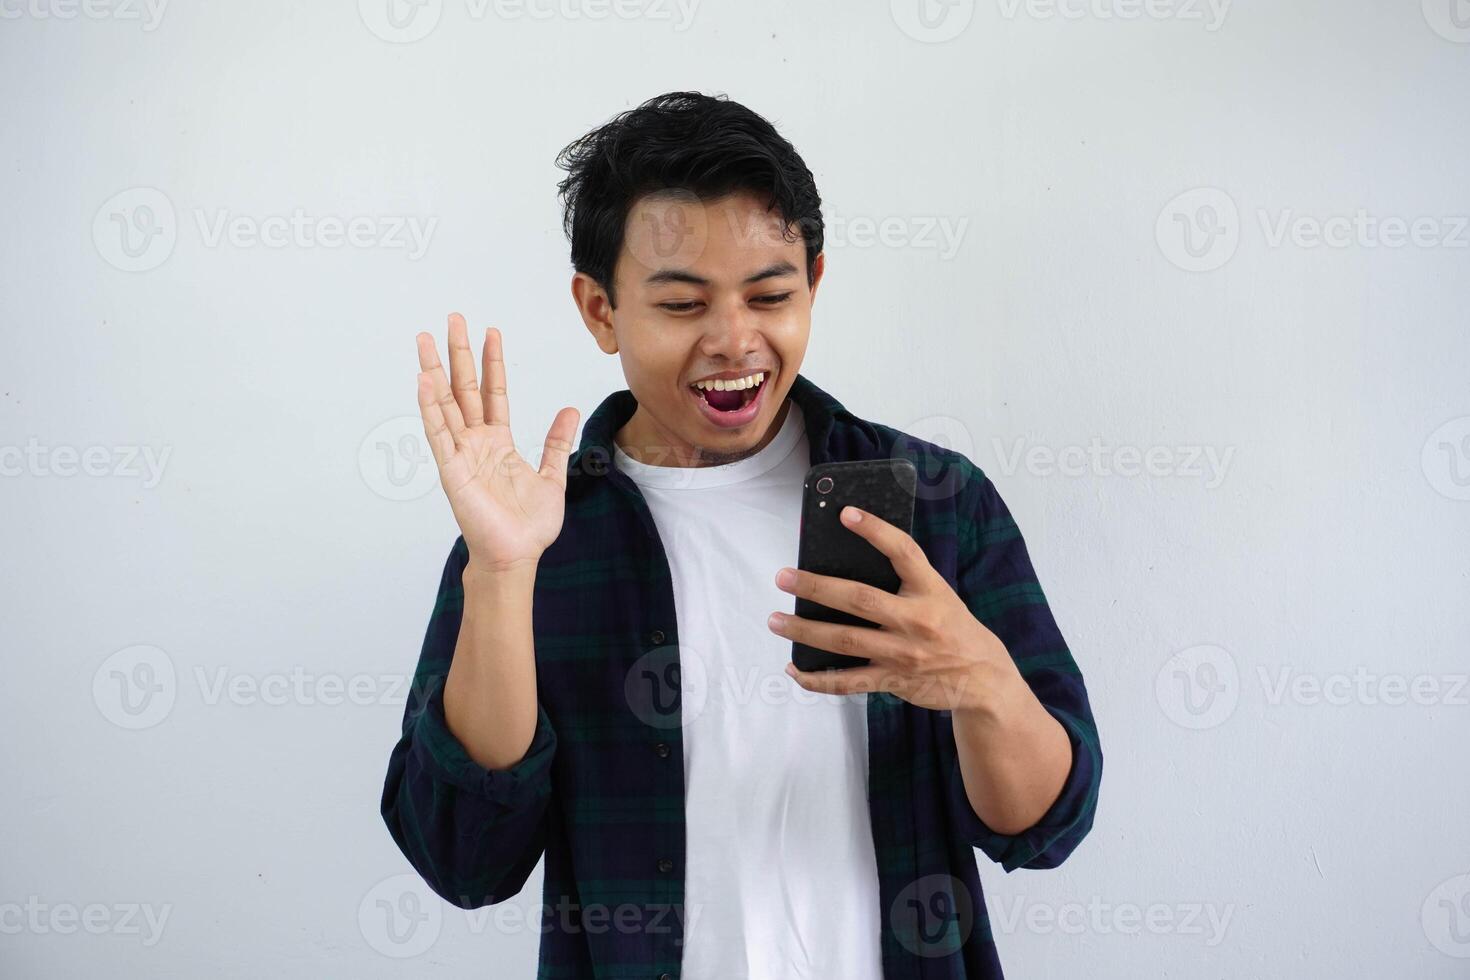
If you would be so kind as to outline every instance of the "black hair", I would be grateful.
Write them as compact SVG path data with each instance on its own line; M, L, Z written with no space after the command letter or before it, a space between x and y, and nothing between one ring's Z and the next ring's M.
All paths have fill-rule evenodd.
M571 245L572 265L602 285L615 309L612 275L623 244L627 218L633 203L646 194L678 189L707 202L741 190L767 196L766 210L776 209L785 224L785 240L794 242L793 233L805 239L808 285L813 283L815 261L824 246L824 226L814 176L791 144L762 116L725 96L686 91L665 93L619 115L560 150L555 164L569 173L557 186L563 205L563 226Z

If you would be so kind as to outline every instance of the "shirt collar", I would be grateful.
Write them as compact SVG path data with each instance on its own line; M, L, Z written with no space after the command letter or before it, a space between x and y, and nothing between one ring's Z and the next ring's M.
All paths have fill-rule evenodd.
M813 464L827 461L833 458L834 442L843 426L855 423L863 424L834 397L798 372L788 394L802 410L810 445ZM629 389L621 389L605 397L585 423L577 455L593 462L590 469L582 466L572 467L569 472L574 475L584 472L598 473L599 465L614 469L614 435L633 415L637 407L637 401Z

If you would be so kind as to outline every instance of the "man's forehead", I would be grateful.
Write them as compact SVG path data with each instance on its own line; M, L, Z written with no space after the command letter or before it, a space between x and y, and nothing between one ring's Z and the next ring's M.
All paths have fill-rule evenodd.
M766 207L754 194L731 195L715 200L703 200L686 191L666 191L641 197L630 210L624 240L626 257L634 264L629 278L642 281L672 269L706 281L730 280L749 281L779 262L791 262L792 253L804 251L802 236L790 233L779 212ZM709 254L712 250L720 252L720 269L709 268ZM666 276L655 281L676 281Z

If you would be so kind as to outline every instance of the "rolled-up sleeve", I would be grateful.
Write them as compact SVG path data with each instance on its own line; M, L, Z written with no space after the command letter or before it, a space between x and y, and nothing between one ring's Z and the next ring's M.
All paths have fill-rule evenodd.
M1020 530L989 478L978 470L959 502L957 592L974 615L1001 640L1039 701L1065 729L1072 748L1072 764L1058 798L1034 826L1014 835L996 833L977 816L966 794L949 712L935 712L936 738L941 750L941 772L952 822L966 840L1008 871L1018 868L1050 868L1061 864L1091 830L1097 805L1103 759L1098 735L1082 674L1059 630L1029 558Z
M462 538L458 539L446 563L405 711L399 739L390 754L380 811L390 833L409 862L440 897L462 908L473 908L505 900L519 892L544 851L546 835L544 823L552 791L551 771L557 736L543 707L538 703L536 731L525 756L510 768L490 771L476 763L446 725L442 688L457 641L463 605L462 573L469 554Z

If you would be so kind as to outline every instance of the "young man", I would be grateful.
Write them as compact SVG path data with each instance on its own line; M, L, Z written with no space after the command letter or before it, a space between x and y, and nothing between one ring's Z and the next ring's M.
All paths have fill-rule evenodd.
M823 264L820 200L809 169L765 119L727 99L672 92L625 113L569 146L560 157L577 308L601 351L619 355L628 388L604 397L572 452L578 412L561 409L535 469L513 447L501 333L486 329L479 382L464 319L450 316L447 376L430 335L419 334L419 406L460 535L448 558L381 801L394 841L439 896L467 909L514 897L545 854L539 977L730 980L1000 977L972 848L1011 869L1057 866L1092 826L1103 759L1083 680L1050 612L1020 534L991 482L965 456L858 417L800 373ZM888 556L903 583L898 593L795 570L803 477L815 462L910 457L921 475L911 534L856 510L845 526ZM788 663L793 640L871 660L860 668L802 674ZM851 629L773 613L789 609L799 595L879 624Z

